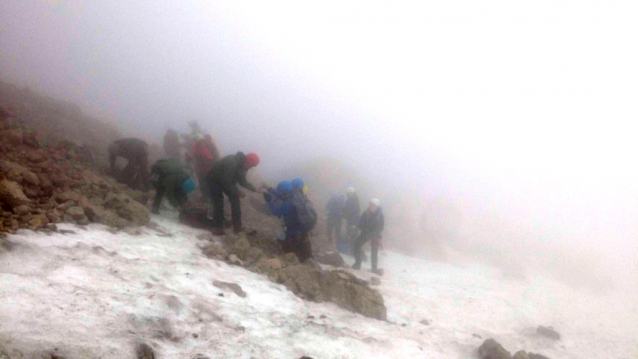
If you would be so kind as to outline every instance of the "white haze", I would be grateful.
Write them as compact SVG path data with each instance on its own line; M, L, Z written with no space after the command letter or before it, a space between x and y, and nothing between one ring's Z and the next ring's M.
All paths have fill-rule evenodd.
M414 208L405 231L414 242L436 240L507 267L541 266L574 283L591 280L594 287L634 287L638 280L638 162L638 120L638 4L632 1L531 1L340 2L142 1L34 1L4 0L0 6L0 77L76 102L92 113L117 121L122 129L157 142L167 127L186 130L185 121L195 119L215 133L226 152L238 150L255 151L262 155L262 170L275 181L278 172L306 159L331 155L356 164L359 171L386 189L388 206ZM392 236L402 236L401 228L394 227Z

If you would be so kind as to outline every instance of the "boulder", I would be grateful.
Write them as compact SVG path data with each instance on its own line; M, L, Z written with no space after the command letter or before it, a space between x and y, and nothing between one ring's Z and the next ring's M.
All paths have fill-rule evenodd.
M132 199L145 206L148 202L150 198L150 197L149 193L131 189L127 187L124 193L126 195Z
M27 198L23 191L21 186L17 183L9 180L5 178L5 179L0 180L0 200L8 204L13 208L21 205L32 201L28 198Z
M36 228L38 228L46 226L49 222L45 214L40 214L32 217L28 222L29 226Z
M237 255L242 261L246 260L249 250L250 252L251 247L250 243L248 241L245 237L246 236L240 236L236 242L234 244L231 249L231 253Z
M85 213L83 208L78 206L73 206L75 207L70 207L65 213L71 216L76 220L81 219L79 218L85 217Z
M280 256L280 258L281 260L284 265L284 266L291 265L296 265L300 264L298 257L293 253L287 253Z
M225 258L227 254L226 251L222 245L217 243L213 243L204 247L202 251L205 256L212 259L221 259Z
M337 252L332 251L334 252L328 252L314 256L317 261L322 264L330 265L337 268L345 266L345 262L341 255Z
M479 359L512 359L511 355L508 351L504 349L502 345L497 342L491 338L484 341L484 342L478 349Z
M237 295L243 298L245 298L247 295L239 285L235 283L225 282L214 280L213 283L214 286L219 288L229 290L233 292Z
M264 256L264 252L260 249L259 248L251 247L248 251L246 255L245 262L246 266L251 266L255 264Z
M17 206L13 208L13 213L20 216L23 215L27 214L31 212L31 208L28 205L24 204L23 205Z
M65 203L70 201L75 202L76 202L80 199L80 195L77 193L73 191L67 191L63 192L59 192L54 195L54 197L57 201L59 203Z
M23 178L23 174L31 171L26 167L21 165L15 162L4 160L0 160L0 171L5 174L6 177L12 180L15 180L22 176Z
M522 350L517 352L516 352L513 357L513 359L529 359L529 357L528 353Z
M228 262L233 265L242 266L244 265L244 262L235 255L236 254L232 254L228 256Z
M326 298L330 301L345 309L359 313L367 317L382 320L387 320L387 310L384 304L383 298L377 290L371 288L363 281L351 274L340 270L336 270L330 272L325 282L324 287Z
M374 276L370 278L370 285L374 286L378 286L381 285L381 281L378 277Z
M561 339L561 335L551 326L545 327L540 325L537 329L537 334L548 338L554 340L559 340Z
M40 180L38 176L34 173L30 171L27 171L23 173L23 182L32 186L39 186L40 184Z
M322 272L312 267L304 265L294 265L283 268L280 272L280 283L282 283L291 291L301 297L316 302L321 302L325 300L324 292L322 286Z
M146 225L150 220L150 211L144 206L138 202L123 194L115 194L111 192L105 197L104 206L106 209L110 209L117 213L119 216L139 226Z

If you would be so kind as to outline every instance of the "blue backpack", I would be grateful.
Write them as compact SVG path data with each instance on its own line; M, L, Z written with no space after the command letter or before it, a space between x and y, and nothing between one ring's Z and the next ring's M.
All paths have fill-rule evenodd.
M314 228L317 222L317 214L312 204L304 194L300 191L295 191L292 198L292 204L296 211L297 219L303 230L307 232Z

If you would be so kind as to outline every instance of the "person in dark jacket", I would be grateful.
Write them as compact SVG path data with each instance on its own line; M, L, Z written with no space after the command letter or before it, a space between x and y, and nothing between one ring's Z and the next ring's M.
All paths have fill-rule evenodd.
M183 206L188 200L187 194L194 190L195 184L178 160L172 158L170 159L162 159L156 162L152 167L151 172L153 179L153 183L156 189L156 193L153 204L152 212L158 215L160 204L165 196L170 204L181 212Z
M264 198L268 204L272 213L277 216L282 217L285 227L285 238L282 244L282 250L286 253L294 252L302 263L312 257L312 253L311 244L309 238L309 230L303 226L299 220L298 214L293 202L293 197L297 195L303 195L303 186L300 188L293 189L291 182L287 181L281 181L277 187L278 190L270 189L264 194Z
M343 217L346 222L346 236L341 241L338 246L339 251L345 254L350 254L353 246L358 236L358 226L360 215L360 201L354 187L349 187L347 190L347 198L344 206Z
M261 192L248 182L246 178L247 171L259 164L259 157L253 153L245 155L241 151L236 154L227 156L218 161L213 167L210 173L211 195L213 210L213 218L214 226L213 233L217 235L223 235L224 215L224 193L227 196L231 206L232 219L234 232L238 233L242 231L242 221L240 203L240 197L244 197L245 193L239 190L238 184L247 189L253 192Z
M345 203L345 199L343 195L333 194L329 200L326 205L327 217L326 223L328 240L331 248L335 248L337 243L341 241L341 230L342 222L343 210Z
M148 163L148 145L143 140L135 138L125 138L113 142L108 148L110 169L112 174L115 175L117 171L115 165L118 157L122 157L129 161L118 178L124 183L134 189L146 191L149 184Z
M362 256L362 248L369 240L371 243L371 267L373 273L377 274L381 273L377 267L378 261L378 250L381 242L382 234L384 227L384 217L380 205L380 201L375 198L371 200L367 210L362 215L359 222L359 228L361 232L354 245L355 264L351 267L357 270L361 268Z

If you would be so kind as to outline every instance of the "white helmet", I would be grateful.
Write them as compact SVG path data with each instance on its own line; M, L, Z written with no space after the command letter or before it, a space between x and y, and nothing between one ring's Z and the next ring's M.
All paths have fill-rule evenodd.
M381 202L380 201L379 199L375 198L374 198L369 202L371 203L378 207L380 207Z

